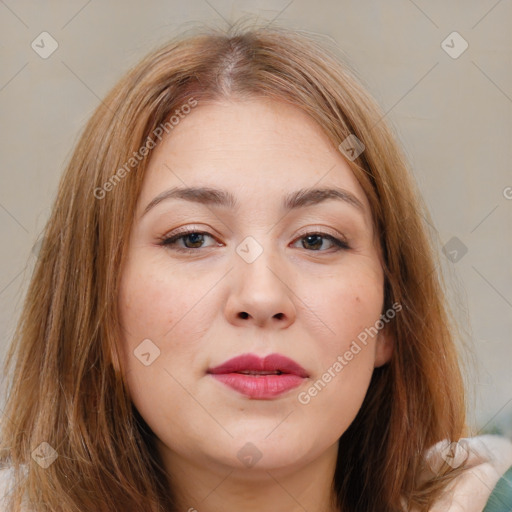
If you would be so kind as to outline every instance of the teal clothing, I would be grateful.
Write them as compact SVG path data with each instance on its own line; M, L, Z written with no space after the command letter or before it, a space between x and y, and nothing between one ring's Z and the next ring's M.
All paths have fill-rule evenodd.
M496 484L483 511L484 512L512 512L512 465Z

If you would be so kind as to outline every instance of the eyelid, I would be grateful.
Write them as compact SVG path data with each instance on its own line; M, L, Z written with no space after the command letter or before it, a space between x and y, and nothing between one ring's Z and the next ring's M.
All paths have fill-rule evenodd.
M333 237L338 238L348 244L349 242L346 236L339 232L323 226L309 226L299 233L294 240L301 237L305 236L309 234L316 234L329 235Z
M197 225L188 225L176 229L170 232L165 234L162 238L168 238L173 237L180 234L197 233L211 234L205 231L204 230L204 229ZM211 235L209 236L213 236L215 235Z
M330 253L340 250L347 250L352 249L352 245L345 235L324 226L309 226L300 231L294 238L291 244L295 243L302 238L312 235L318 235L322 238L329 240L337 247L336 251L324 250L326 251L307 251L309 252ZM200 249L204 250L215 246L193 248L186 248L177 246L176 242L189 234L199 234L214 239L219 243L216 236L194 225L191 225L179 228L159 238L161 246L167 246L173 250L180 252L187 253L200 252Z
M339 238L347 243L348 243L347 237L341 233L324 226L308 226L299 232L294 239L294 241L298 238L310 234L321 234L330 235L334 237ZM218 236L202 229L201 227L194 225L187 225L189 226L182 227L168 233L161 237L161 239L167 239L182 234L196 233L205 234L215 238Z

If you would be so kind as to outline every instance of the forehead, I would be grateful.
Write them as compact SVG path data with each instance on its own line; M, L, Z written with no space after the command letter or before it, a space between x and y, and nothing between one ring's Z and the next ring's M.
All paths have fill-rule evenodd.
M247 101L223 101L198 105L188 114L183 116L177 125L167 134L153 151L141 195L141 202L147 203L164 190L173 187L204 186L229 190L242 201L255 196L259 199L282 203L282 197L298 189L333 187L343 188L357 197L362 204L368 221L370 213L367 198L346 160L334 146L315 121L298 108L284 103L261 99Z

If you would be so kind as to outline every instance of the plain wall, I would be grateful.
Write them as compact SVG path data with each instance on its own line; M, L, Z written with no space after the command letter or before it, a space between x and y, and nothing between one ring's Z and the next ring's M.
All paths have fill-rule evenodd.
M333 0L233 1L228 0L152 1L96 1L38 2L6 0L0 3L1 44L0 93L2 167L0 173L0 354L2 358L13 332L35 258L34 246L48 217L59 180L86 120L116 81L144 55L174 35L199 23L221 26L250 12L281 25L327 35L384 109L387 119L397 132L410 161L412 171L428 205L440 239L459 260L451 262L444 253L441 262L452 277L447 283L450 301L463 325L463 341L473 348L478 370L467 377L476 391L468 410L474 429L498 429L512 437L512 166L512 3L503 1L337 1ZM56 51L44 60L30 45L46 30L59 43ZM443 42L455 30L469 46L457 59L464 41L453 35Z

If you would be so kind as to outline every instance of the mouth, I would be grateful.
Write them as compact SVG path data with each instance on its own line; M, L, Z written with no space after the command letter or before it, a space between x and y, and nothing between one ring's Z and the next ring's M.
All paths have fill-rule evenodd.
M261 371L261 372L250 370L244 370L246 371L234 372L232 373L238 373L246 375L256 375L254 376L261 375L281 375L286 372L277 371L273 372L267 372Z
M245 354L229 360L216 367L208 369L207 373L216 380L245 396L254 399L271 399L283 394L302 384L309 376L305 369L293 360L279 354L272 354L262 358L253 354Z

